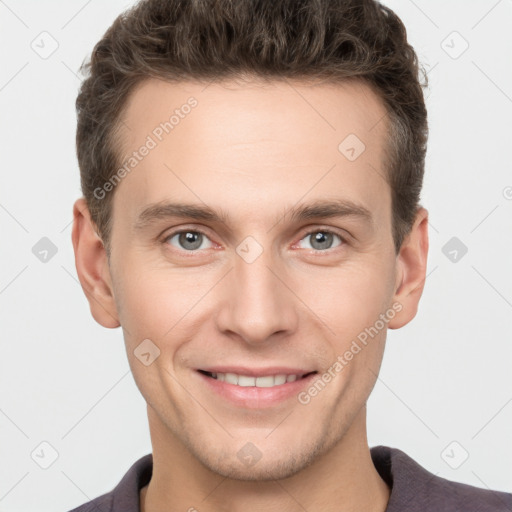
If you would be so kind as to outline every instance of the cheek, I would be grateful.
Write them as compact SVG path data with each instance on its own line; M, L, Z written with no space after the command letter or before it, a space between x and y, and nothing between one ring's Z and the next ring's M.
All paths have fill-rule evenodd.
M201 311L200 300L216 280L210 281L208 272L195 273L174 268L165 268L145 260L127 257L116 269L119 277L115 282L116 300L121 324L125 330L125 337L130 346L135 345L147 338L151 339L163 350L176 339L185 339L193 334L189 323L194 314ZM185 327L192 332L187 333Z
M336 340L340 341L356 335L366 327L373 325L388 306L392 290L391 284L390 270L377 261L371 261L360 264L351 263L334 268L323 269L315 275L310 274L296 281L299 285L296 292L312 310L336 335Z
M121 264L116 266L116 273L118 277L114 281L116 301L120 322L124 329L126 338L132 343L145 338L159 337L165 332L165 328L169 329L172 325L172 308L173 298L179 299L180 295L175 293L161 279L157 279L156 273L149 271L139 262L130 261L127 257Z

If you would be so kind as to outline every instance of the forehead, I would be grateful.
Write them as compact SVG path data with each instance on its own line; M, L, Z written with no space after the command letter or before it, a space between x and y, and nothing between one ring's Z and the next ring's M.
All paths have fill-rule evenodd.
M319 130L323 133L338 132L335 139L350 130L365 142L385 132L385 109L382 102L367 84L359 80L354 80L336 83L304 82L288 80L278 80L267 82L256 78L246 82L230 80L210 83L188 82L169 82L153 79L143 81L132 92L123 111L121 131L123 144L126 149L137 145L143 132L150 133L162 123L169 121L175 112L175 118L170 122L173 126L173 135L179 137L180 130L174 130L185 118L190 117L186 124L192 125L198 137L203 134L212 135L210 123L215 116L215 132L220 136L229 132L230 140L240 140L248 143L265 134L274 136L287 135L281 131L298 120L309 121L306 125L294 126L293 136L303 135L318 143ZM193 102L198 104L191 108L187 107Z
M386 209L386 197L379 199L387 185L384 179L385 171L383 167L387 132L386 107L367 85L358 81L334 84L320 83L312 84L287 80L265 83L261 81L243 82L227 81L210 83L186 82L172 83L151 79L142 83L133 91L123 113L120 135L121 159L126 171L115 191L113 210L133 219L148 204L168 200L206 203L212 207L222 204L225 211L231 206L250 213L296 203L307 194L309 199L335 195L351 199L355 197L370 208Z

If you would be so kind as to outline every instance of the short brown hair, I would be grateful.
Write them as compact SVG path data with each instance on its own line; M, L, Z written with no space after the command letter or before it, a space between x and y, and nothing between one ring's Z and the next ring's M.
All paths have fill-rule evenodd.
M364 81L381 99L386 108L388 133L385 169L392 196L393 239L397 253L415 218L422 186L428 131L427 116L422 87L427 87L427 74L420 68L414 49L408 42L405 26L393 11L374 0L142 0L117 17L94 48L90 60L82 64L81 70L85 75L76 101L77 117L76 149L81 176L81 186L94 222L107 251L110 255L111 213L113 192L98 200L94 192L107 182L121 165L117 133L123 108L134 88L149 77L171 81L214 81L251 75L267 80L284 78L336 82L353 79ZM423 71L424 85L419 80L419 69Z

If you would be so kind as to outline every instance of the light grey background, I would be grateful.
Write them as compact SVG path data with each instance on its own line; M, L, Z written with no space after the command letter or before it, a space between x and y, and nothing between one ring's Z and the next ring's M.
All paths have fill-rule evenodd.
M117 15L132 3L125 0L22 1L0 0L0 33L2 60L0 68L1 150L0 222L1 228L0 303L2 343L0 362L0 511L66 511L113 488L136 459L151 451L145 404L131 377L120 329L108 330L95 323L76 276L71 241L72 202L81 195L74 143L76 125L74 103L79 85L78 66ZM369 402L369 446L382 444L400 448L435 475L485 488L512 491L512 177L510 151L512 144L512 0L446 1L395 0L385 2L404 20L410 40L429 73L428 106L430 123L430 138L422 203L430 210L430 253L426 286L417 319L399 331L390 331L381 373ZM31 250L43 236L55 243L58 252L43 264ZM455 236L469 249L453 263L453 247L442 248ZM40 466L52 462L52 449L59 455L46 470Z

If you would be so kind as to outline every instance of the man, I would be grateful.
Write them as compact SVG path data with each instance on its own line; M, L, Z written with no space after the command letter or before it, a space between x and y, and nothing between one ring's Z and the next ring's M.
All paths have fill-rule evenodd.
M77 150L84 196L74 203L73 243L78 274L95 320L106 328L122 327L131 371L146 402L153 452L136 461L115 489L74 511L310 511L512 511L512 495L448 481L430 474L402 451L382 446L369 449L366 433L366 403L375 383L384 352L387 328L399 329L415 316L425 280L428 245L428 212L419 204L428 129L417 59L400 20L390 9L370 0L274 1L143 0L116 20L95 48L78 99Z

